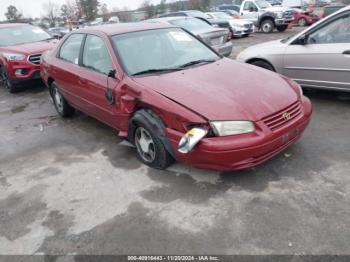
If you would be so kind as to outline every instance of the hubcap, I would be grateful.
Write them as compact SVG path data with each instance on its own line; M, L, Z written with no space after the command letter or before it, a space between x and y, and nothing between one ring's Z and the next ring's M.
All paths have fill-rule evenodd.
M268 23L267 23L263 25L263 31L265 32L269 32L271 29L271 25Z
M300 27L301 26L305 26L306 22L304 19L300 19L299 22Z
M154 142L150 134L146 129L142 127L138 127L135 133L135 143L139 154L145 162L152 163L155 159L156 154L155 151L155 147Z
M60 93L57 88L54 88L54 100L56 105L59 112L62 112L63 110L63 98L61 94Z

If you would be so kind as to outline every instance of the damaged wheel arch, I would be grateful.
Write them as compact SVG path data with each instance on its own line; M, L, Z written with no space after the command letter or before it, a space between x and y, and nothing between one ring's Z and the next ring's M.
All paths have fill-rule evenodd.
M156 113L149 109L141 109L137 111L136 111L133 117L130 119L128 127L128 135L127 139L128 141L133 143L134 141L134 135L137 127L139 123L149 126L162 143L166 150L171 156L175 161L176 159L176 155L167 136L165 131L166 127L164 123L159 117Z

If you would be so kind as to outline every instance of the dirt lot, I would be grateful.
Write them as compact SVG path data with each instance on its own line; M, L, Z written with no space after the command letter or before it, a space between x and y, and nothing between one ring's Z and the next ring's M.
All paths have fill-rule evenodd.
M284 153L265 164L254 169L239 172L223 173L200 170L177 164L166 171L159 171L147 168L136 160L134 149L123 145L113 130L82 114L77 114L74 118L66 120L58 118L44 87L37 86L12 96L0 88L0 254L160 254L340 254L349 254L350 233L349 229L350 221L350 138L350 96L328 92L307 93L314 105L313 119L303 138ZM271 35L257 34L248 38L235 40L235 50L233 57L243 48L256 43L282 37L295 33L296 29L283 34L275 33Z

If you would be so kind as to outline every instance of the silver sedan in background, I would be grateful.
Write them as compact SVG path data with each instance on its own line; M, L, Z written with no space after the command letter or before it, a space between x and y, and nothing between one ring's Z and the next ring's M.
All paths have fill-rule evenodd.
M350 91L350 5L331 15L298 34L292 37L253 46L245 50L237 56L237 60L243 62L248 63L283 74L299 83L304 87L323 89L332 89L342 91Z
M252 33L254 32L254 25L251 21L243 19L236 19L224 12L209 12L207 13L206 13L209 19L209 21L212 19L219 19L227 21L229 23L232 34L235 37L243 37L248 36Z

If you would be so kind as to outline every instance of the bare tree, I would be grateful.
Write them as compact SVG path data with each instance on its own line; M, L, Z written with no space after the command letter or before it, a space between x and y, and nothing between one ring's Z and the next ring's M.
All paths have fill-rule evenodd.
M5 13L5 15L8 21L12 22L16 22L22 18L22 15L15 6L11 5L7 7L7 13Z
M99 12L100 15L102 15L104 21L107 21L109 18L109 12L107 4L105 4L105 3L101 5Z
M43 5L43 6L45 13L44 18L45 18L49 21L50 27L56 26L55 25L57 20L58 22L59 18L60 12L59 6L58 4L49 0L48 2Z
M91 21L95 19L97 15L98 11L98 6L99 8L100 4L99 0L77 0L78 5L81 12L86 18L89 21Z
M144 0L139 9L140 10L147 12L148 19L149 18L150 18L154 17L156 13L156 9L154 5L152 4L151 4L150 0Z
M71 0L66 0L66 3L61 6L61 17L65 19L66 20L72 21L76 21L78 19L79 15L79 11L77 6L75 2Z

